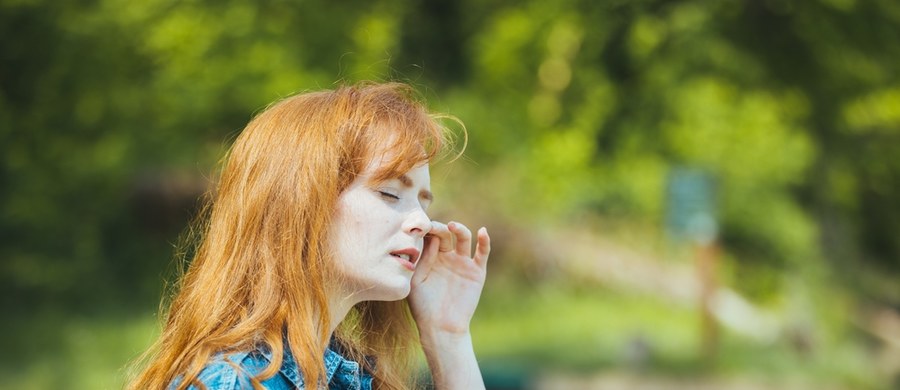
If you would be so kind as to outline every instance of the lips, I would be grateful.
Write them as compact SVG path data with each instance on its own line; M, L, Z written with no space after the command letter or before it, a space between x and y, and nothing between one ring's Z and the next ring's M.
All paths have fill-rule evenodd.
M399 260L403 266L412 271L415 269L415 265L419 258L420 254L419 250L415 248L407 248L392 252L389 254Z

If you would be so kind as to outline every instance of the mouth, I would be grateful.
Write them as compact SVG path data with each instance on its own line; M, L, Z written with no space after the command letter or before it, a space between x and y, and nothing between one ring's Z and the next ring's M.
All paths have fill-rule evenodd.
M406 268L411 271L415 271L415 267L420 255L420 253L417 249L413 248L407 248L402 250L394 251L389 254L396 259Z

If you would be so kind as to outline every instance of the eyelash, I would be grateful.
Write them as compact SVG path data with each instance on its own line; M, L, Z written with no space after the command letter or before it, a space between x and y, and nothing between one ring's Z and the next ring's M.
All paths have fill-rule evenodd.
M378 192L382 197L391 199L392 200L400 200L400 197L394 194L388 192L382 191L378 191Z

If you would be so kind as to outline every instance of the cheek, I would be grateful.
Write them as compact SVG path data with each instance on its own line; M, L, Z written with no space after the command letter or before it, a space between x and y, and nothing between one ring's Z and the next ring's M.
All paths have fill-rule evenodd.
M373 213L372 207L367 207L361 204L350 206L350 212L345 219L349 229L360 230L364 229L378 220Z
M357 247L363 246L376 239L380 239L380 237L375 237L379 231L378 227L382 226L390 220L389 215L383 211L384 206L370 202L358 201L356 202L348 202L343 209L340 218L340 229L343 231L342 240L350 241L341 244Z
M372 240L384 240L380 236L393 230L402 220L400 213L384 202L363 195L346 197L342 199L337 217L338 227L342 232L342 240L356 241L349 243L339 243L343 245L358 245L366 243Z

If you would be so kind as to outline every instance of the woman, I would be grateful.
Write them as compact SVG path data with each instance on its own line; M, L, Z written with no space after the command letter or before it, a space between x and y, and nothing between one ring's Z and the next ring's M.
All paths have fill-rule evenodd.
M197 251L170 306L162 335L148 354L146 367L131 384L131 388L283 389L304 388L407 388L411 377L411 354L415 353L417 334L437 388L483 388L468 329L485 279L490 240L484 227L474 237L463 224L431 222L425 212L432 199L427 165L445 146L446 129L413 98L409 88L400 84L354 86L293 96L277 103L254 118L237 138L227 159L210 205Z

